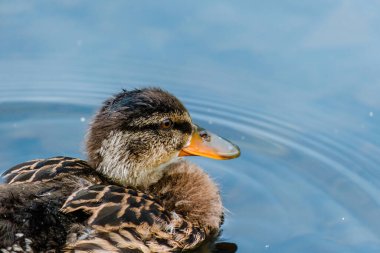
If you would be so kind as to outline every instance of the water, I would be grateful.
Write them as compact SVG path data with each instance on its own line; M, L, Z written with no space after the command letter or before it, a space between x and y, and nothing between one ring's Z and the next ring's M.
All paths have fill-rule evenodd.
M241 158L229 161L218 161L196 158L191 159L205 168L220 185L225 205L228 210L222 238L239 244L239 252L380 252L380 58L380 33L378 28L380 5L377 1L344 0L303 3L288 1L231 1L186 2L160 1L147 4L123 1L60 1L0 1L0 169L4 170L14 164L30 159L60 155L84 157L83 139L88 122L102 100L122 89L154 85L162 87L177 95L185 104L191 113L195 122L237 143L242 151Z

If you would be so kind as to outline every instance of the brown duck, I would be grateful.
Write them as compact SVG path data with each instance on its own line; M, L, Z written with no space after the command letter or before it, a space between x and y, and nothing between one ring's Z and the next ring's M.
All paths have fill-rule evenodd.
M223 208L218 188L205 172L195 165L184 160L181 156L196 155L219 159L231 159L239 156L240 152L235 145L193 124L190 115L181 102L169 93L157 88L146 88L122 92L105 101L90 126L86 142L88 161L66 157L34 160L17 165L4 173L5 184L0 185L0 251L6 252L174 252L207 249L214 246L222 252L232 252L237 249L230 243L213 244L220 233L220 228L223 221Z

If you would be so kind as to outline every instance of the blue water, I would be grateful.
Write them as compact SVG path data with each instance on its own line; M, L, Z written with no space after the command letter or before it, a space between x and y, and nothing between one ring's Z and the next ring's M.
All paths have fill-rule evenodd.
M85 158L83 139L90 117L106 97L121 90L144 86L160 86L177 95L185 104L197 123L237 143L242 151L241 158L229 161L218 161L196 158L191 159L210 173L220 186L227 214L223 238L238 244L240 252L321 252L357 253L380 252L380 32L380 3L374 0L298 1L151 1L143 3L139 1L14 1L0 1L0 170L29 159L61 155Z

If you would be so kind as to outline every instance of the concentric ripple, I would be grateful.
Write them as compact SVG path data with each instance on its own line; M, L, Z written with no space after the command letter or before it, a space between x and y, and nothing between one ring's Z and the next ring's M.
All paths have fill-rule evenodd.
M282 115L268 107L261 107L260 102L247 96L235 97L236 91L231 93L220 91L218 86L208 87L209 79L205 73L130 60L109 60L102 64L87 65L65 64L66 69L58 69L50 66L49 62L40 62L34 65L14 62L3 66L9 70L18 65L21 75L11 75L12 71L1 72L2 83L0 87L0 135L2 142L0 146L0 169L4 170L13 164L30 159L60 155L84 157L83 140L88 122L102 100L123 88L129 89L135 86L159 85L175 94L184 102L196 123L238 144L242 152L241 158L229 161L217 161L194 157L190 159L204 167L219 184L226 208L226 221L224 228L223 239L237 243L241 252L299 252L312 247L317 252L376 252L380 247L380 186L380 173L378 169L380 162L380 148L358 129L342 130L329 128L333 121L315 110L313 117ZM196 75L197 79L189 81L190 75ZM44 75L37 74L43 71Z
M216 167L212 172L216 178L222 168L228 180L222 185L228 185L228 204L233 217L239 217L235 230L226 228L226 234L250 234L257 240L255 250L259 251L269 247L285 252L311 245L321 250L336 252L347 249L361 249L365 252L377 248L379 244L380 223L378 219L380 212L380 196L378 163L380 165L379 149L364 139L323 133L323 129L317 132L318 122L307 122L315 125L311 131L307 125L293 123L270 115L265 112L254 111L238 103L230 104L224 100L218 101L203 100L199 97L186 100L194 118L228 136L239 144L242 149L241 161L232 162L228 167L208 164L204 167ZM369 146L377 153L365 154L359 147ZM347 246L333 244L334 240L341 242ZM245 247L249 248L253 245L246 241ZM353 240L344 239L348 237Z

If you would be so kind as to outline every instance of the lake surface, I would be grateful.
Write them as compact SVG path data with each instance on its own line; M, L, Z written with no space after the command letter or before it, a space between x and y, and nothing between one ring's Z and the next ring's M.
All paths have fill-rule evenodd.
M304 2L287 0L283 1L153 1L143 4L138 1L14 1L0 1L0 172L24 160L61 155L85 158L83 140L90 118L104 99L120 90L146 86L159 86L178 96L185 104L196 123L237 143L242 151L241 158L229 161L218 161L201 158L190 158L211 174L220 186L227 213L222 239L239 244L239 252L338 252L353 253L380 252L380 29L380 3L376 1L345 0Z

